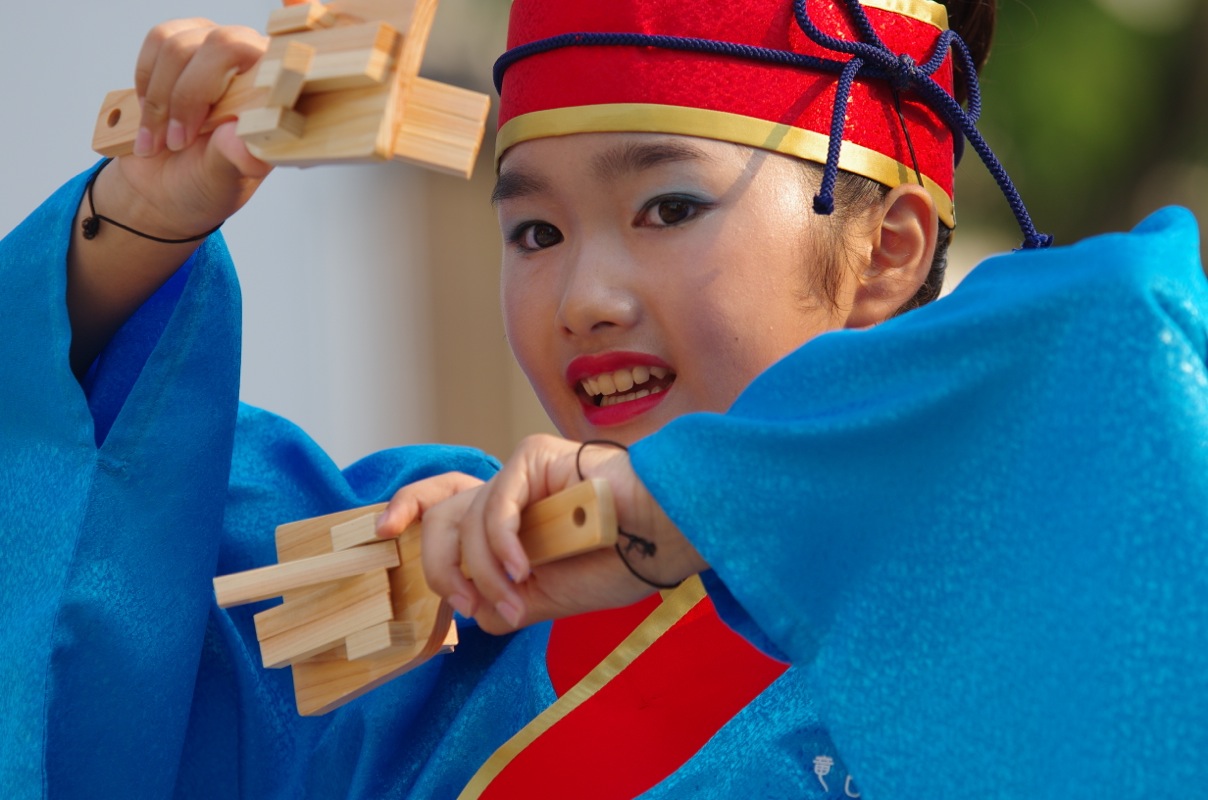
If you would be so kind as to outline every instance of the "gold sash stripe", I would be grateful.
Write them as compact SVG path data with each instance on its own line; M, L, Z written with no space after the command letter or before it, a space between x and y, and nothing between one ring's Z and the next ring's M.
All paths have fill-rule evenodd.
M706 593L700 579L694 576L675 590L664 593L662 603L597 666L575 685L500 747L480 768L459 796L459 800L476 800L517 755L546 731L589 699L625 669L705 597Z

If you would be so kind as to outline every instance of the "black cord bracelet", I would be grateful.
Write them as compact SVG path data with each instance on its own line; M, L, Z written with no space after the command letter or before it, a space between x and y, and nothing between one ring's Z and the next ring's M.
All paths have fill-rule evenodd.
M627 541L623 549L620 539L615 545L615 549L621 561L633 576L644 583L659 590L667 590L679 587L683 582L682 580L670 584L657 582L642 575L637 571L626 556L634 551L643 558L653 558L657 553L657 545L648 539L622 530L618 527L618 535ZM576 470L581 481L585 480L580 463L582 452L590 445L606 446L616 448L628 453L628 447L618 442L600 439L586 441L581 444L576 455Z
M100 172L111 162L113 158L106 158L100 166L90 177L86 185L86 195L89 207L90 215L83 220L81 224L83 237L87 240L95 238L98 232L102 221L106 222L142 238L165 244L181 244L203 240L219 230L223 226L220 224L207 232L195 236L178 239L171 239L154 236L135 229L110 218L96 213L93 197L93 186Z

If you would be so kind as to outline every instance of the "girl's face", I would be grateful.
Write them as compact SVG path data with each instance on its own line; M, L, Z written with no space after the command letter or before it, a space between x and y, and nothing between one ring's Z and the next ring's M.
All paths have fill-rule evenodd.
M505 241L502 272L503 311L509 343L544 407L562 434L573 439L607 438L629 444L684 413L725 410L758 373L815 335L844 325L854 280L844 274L834 304L815 287L822 239L810 231L823 227L812 214L812 193L798 164L781 156L708 140L662 134L579 134L524 142L510 149L503 160L494 200Z

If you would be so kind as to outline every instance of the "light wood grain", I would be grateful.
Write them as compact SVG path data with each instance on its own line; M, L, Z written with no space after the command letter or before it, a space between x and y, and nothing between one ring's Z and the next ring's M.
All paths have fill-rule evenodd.
M385 541L349 550L280 563L248 571L220 577L214 580L215 595L219 606L225 608L280 596L287 592L345 578L375 569L399 567L400 550L393 542Z

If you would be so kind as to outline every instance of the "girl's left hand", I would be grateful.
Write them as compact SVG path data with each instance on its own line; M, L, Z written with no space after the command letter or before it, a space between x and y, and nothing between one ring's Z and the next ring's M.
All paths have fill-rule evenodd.
M627 554L634 571L655 584L673 584L709 567L652 498L632 469L626 451L598 446L581 449L581 444L550 436L536 436L525 439L497 476L483 486L463 492L426 510L423 515L423 563L428 584L465 617L474 616L485 631L504 633L538 621L631 604L651 594L656 587L637 578L623 562L618 550L610 548L532 568L518 538L520 510L577 482L583 478L604 478L611 484L620 529L653 543L657 550L649 557L633 549Z

